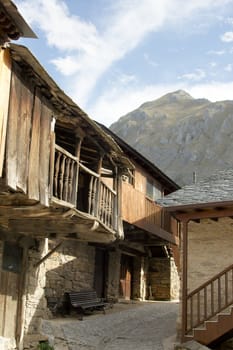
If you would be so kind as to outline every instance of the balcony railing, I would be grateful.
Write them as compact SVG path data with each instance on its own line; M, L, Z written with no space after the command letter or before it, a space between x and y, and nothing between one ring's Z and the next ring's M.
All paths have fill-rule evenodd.
M65 202L64 204L78 209L97 218L106 226L111 229L116 229L115 211L116 203L116 192L101 180L100 175L79 162L77 158L56 144L55 148L53 186L53 198L60 201ZM83 186L78 184L78 178L84 182Z
M53 196L60 200L67 202L74 206L76 205L77 180L78 176L78 159L58 145L55 145L55 162L54 166L53 189Z

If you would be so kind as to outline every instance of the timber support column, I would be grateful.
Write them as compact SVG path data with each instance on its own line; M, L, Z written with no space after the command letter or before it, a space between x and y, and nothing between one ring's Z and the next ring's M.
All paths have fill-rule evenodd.
M188 220L186 220L181 222L181 250L180 254L181 258L182 274L181 279L182 277L181 286L181 294L180 298L181 302L181 342L185 342L185 336L187 328L187 280L188 258Z

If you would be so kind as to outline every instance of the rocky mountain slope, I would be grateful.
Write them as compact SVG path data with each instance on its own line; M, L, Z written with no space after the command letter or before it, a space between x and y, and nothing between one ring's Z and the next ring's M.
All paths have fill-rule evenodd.
M195 172L197 180L208 176L219 169L226 169L233 168L233 101L223 101L213 103L206 99L195 99L183 90L179 90L168 94L154 101L144 103L137 109L119 119L118 121L111 125L110 129L150 160L164 172L181 186L193 182L193 175Z

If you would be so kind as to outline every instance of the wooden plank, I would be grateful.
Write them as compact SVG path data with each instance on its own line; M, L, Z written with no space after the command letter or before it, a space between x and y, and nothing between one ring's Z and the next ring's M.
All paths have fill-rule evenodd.
M40 200L41 204L43 204L47 206L49 206L49 178L50 154L51 144L50 146L51 140L51 127L52 113L50 109L45 105L43 103L42 110L41 124L40 133L40 165L39 163L40 169Z
M5 298L6 293L7 277L7 273L4 271L0 271L0 336L4 336L5 320L6 307Z
M2 177L3 168L5 151L6 138L7 122L8 118L9 98L10 94L11 74L11 60L9 52L9 50L6 50L0 49L0 177Z
M39 186L39 164L40 142L40 130L41 108L41 101L38 96L39 95L35 95L34 100L33 117L32 126L31 141L29 159L29 163L28 186L28 194L29 198L38 200L40 199Z
M24 321L25 323L24 317L26 305L25 307L25 302L26 294L25 296L26 280L26 276L28 264L28 249L24 248L23 252L22 263L22 268L19 279L18 306L16 322L16 342L20 349L20 342L22 342L24 330Z
M18 77L15 73L12 73L11 89L9 105L8 125L7 134L7 138L6 161L6 182L12 189L17 190L17 146L18 124L18 119L17 117L19 113L21 96L21 83Z
M32 118L32 110L33 96L31 91L22 83L21 90L21 96L22 96L21 100L20 109L18 116L18 125L17 150L17 187L25 193L27 193L28 186L27 181L28 170L29 154L30 138L30 134Z
M19 274L8 272L8 282L6 300L6 308L4 336L8 338L15 338L16 328L16 323L17 311L18 301L19 279Z

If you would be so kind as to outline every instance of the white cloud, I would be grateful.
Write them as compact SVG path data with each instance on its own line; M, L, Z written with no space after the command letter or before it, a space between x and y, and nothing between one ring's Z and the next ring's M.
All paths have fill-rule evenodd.
M85 107L97 82L113 63L120 60L128 53L138 46L149 33L159 31L161 28L173 25L183 20L192 19L194 14L205 10L214 11L217 7L221 8L231 0L197 0L193 1L181 0L165 0L161 1L147 0L121 0L108 2L108 12L103 12L101 19L101 29L99 29L92 23L83 20L77 16L71 14L64 0L16 0L17 5L22 13L31 23L36 25L43 31L46 36L48 45L57 49L60 53L59 57L52 60L59 72L64 75L70 76L70 81L69 86L72 86L72 96L77 96L77 100ZM201 72L199 72L199 80L201 77Z
M232 42L233 40L233 32L231 31L227 32L226 32L221 36L221 40L224 42Z
M151 58L147 53L143 53L145 54L143 55L146 62L153 67L158 67L159 64L154 60L152 59Z
M230 72L232 71L233 67L233 65L231 64L227 64L224 69L225 71Z
M215 68L217 66L217 62L212 61L212 62L209 63L209 65L213 68Z
M220 56L224 55L226 52L225 50L210 50L212 51L208 51L207 54L215 55Z
M193 72L184 74L178 77L178 79L190 80L195 81L199 81L205 78L206 77L206 73L201 69L197 69Z

